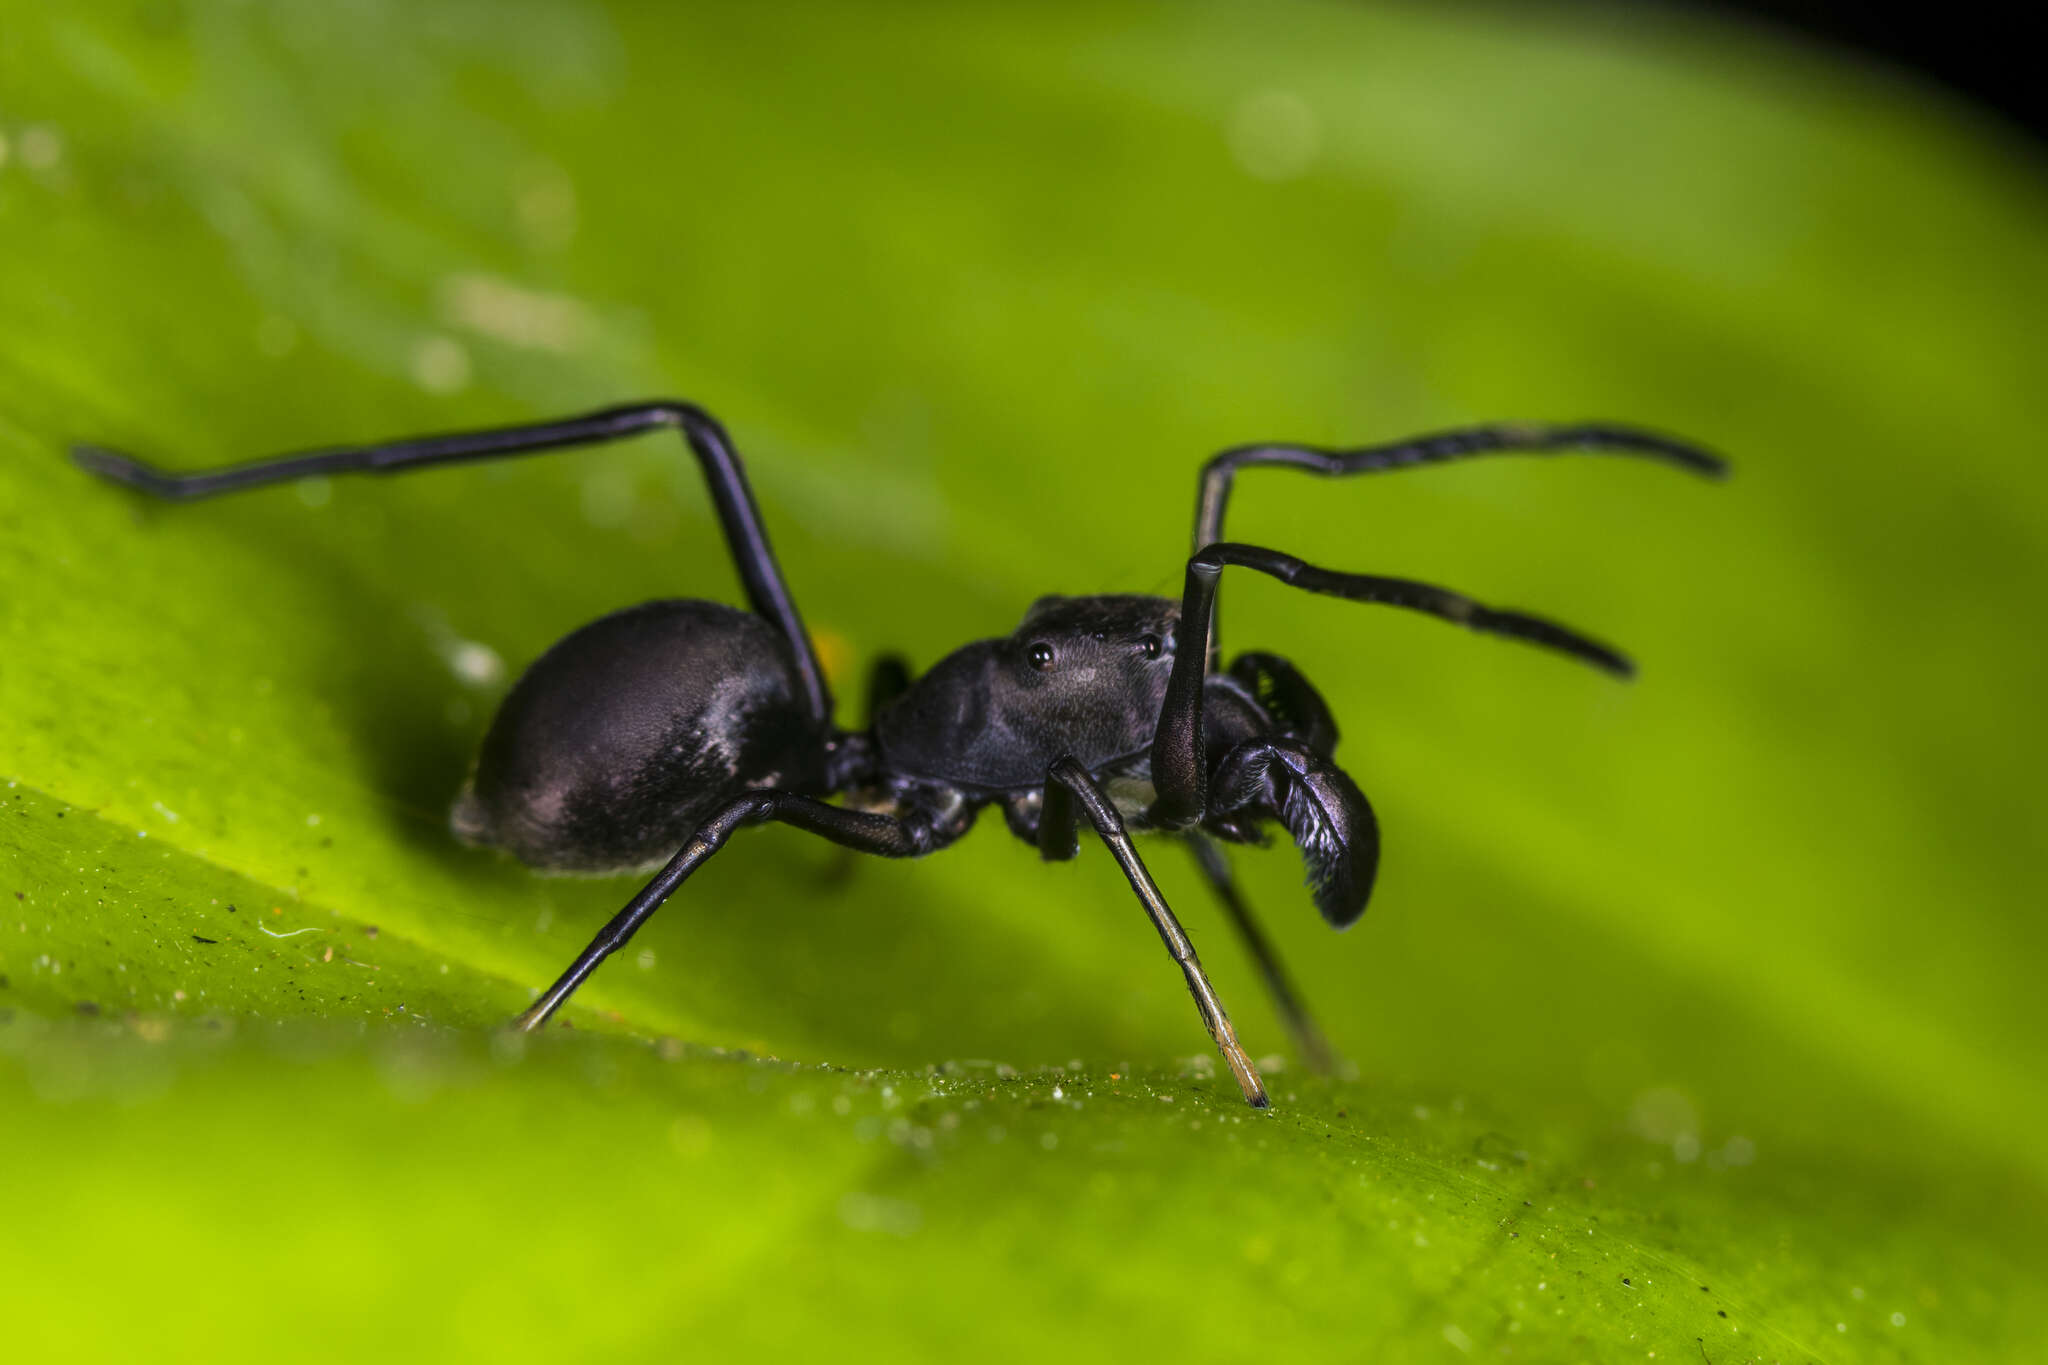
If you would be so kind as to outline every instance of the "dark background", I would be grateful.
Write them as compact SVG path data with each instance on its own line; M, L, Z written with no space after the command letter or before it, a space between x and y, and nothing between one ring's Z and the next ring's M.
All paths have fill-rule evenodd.
M1909 71L1972 101L2040 143L2048 134L2048 101L2043 100L2038 41L2021 27L2022 6L1963 3L1909 7L1874 4L1825 3L1821 0L1724 0L1689 7L1749 18L1815 41L1829 43Z

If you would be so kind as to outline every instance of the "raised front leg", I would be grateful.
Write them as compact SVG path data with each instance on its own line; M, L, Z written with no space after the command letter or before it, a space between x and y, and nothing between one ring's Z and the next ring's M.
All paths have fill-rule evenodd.
M1236 472L1244 468L1278 466L1326 476L1344 476L1409 468L1485 455L1591 453L1641 458L1665 463L1711 478L1722 478L1728 469L1725 460L1693 443L1636 428L1607 423L1568 423L1506 422L1455 429L1372 446L1338 449L1286 443L1257 443L1222 451L1203 464L1192 545L1195 551L1224 540L1225 515Z
M125 454L85 443L72 448L75 462L92 473L167 500L188 501L309 476L363 472L390 473L608 442L660 427L679 429L698 460L749 605L787 637L800 674L809 712L819 724L829 723L833 706L824 675L773 551L733 443L723 427L703 409L686 402L663 400L614 407L564 419L473 431L417 437L364 446L323 448L190 473L167 473Z
M1047 804L1041 815L1040 840L1042 849L1061 837L1046 830L1058 818L1067 824L1064 842L1071 845L1075 820L1073 804L1055 808L1051 798L1056 787L1069 793L1113 854L1172 957L1181 968L1201 1018L1224 1061L1239 1084L1247 1103L1258 1109L1270 1103L1257 1070L1236 1037L1228 1015L1200 963L1193 946L1142 862L1112 802L1080 763L1068 756L1054 762L1048 775Z
M1614 649L1557 623L1525 613L1489 608L1454 591L1417 581L1389 577L1333 572L1271 549L1232 543L1209 545L1189 559L1175 641L1175 654L1150 758L1157 798L1147 817L1159 828L1182 829L1200 821L1206 809L1206 773L1203 733L1203 686L1210 660L1210 636L1217 584L1224 568L1235 565L1263 572L1295 587L1348 600L1396 606L1429 614L1477 631L1527 641L1571 656L1622 677L1633 676L1633 664Z
M1570 423L1508 422L1454 429L1371 446L1337 449L1286 443L1258 443L1224 450L1207 461L1202 470L1193 544L1195 550L1221 540L1226 509L1236 471L1247 467L1278 466L1329 476L1387 471L1492 454L1598 453L1656 460L1716 479L1726 474L1726 461L1696 444L1646 430L1608 423Z

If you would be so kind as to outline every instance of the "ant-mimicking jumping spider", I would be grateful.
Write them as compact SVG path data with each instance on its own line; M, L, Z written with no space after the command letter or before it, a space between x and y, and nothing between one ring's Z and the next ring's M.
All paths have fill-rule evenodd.
M1317 909L1340 930L1362 915L1374 881L1380 842L1371 805L1333 758L1338 728L1317 690L1282 656L1254 651L1222 665L1214 617L1218 581L1225 567L1248 568L1317 594L1402 607L1556 650L1626 678L1633 668L1622 654L1566 627L1413 580L1328 571L1274 550L1222 540L1225 507L1238 469L1274 465L1339 476L1494 453L1592 451L1654 458L1713 477L1726 471L1718 456L1665 436L1609 424L1480 426L1353 450L1262 443L1222 451L1203 466L1192 553L1180 599L1133 595L1040 598L1010 635L968 643L916 678L898 655L872 667L868 729L840 729L821 665L775 558L731 438L711 415L687 402L657 400L549 422L288 455L202 472L172 475L103 447L74 448L83 469L167 500L190 500L312 475L410 470L610 441L656 428L678 428L700 463L751 610L695 599L660 600L616 612L574 632L545 652L512 687L489 729L450 822L463 841L502 848L534 868L591 872L660 869L515 1025L534 1030L742 825L778 820L863 853L916 858L956 842L990 804L1048 861L1074 857L1083 818L1110 849L1184 976L1203 1022L1251 1106L1265 1108L1268 1097L1188 939L1131 842L1130 830L1180 834L1227 910L1309 1062L1327 1069L1332 1056L1234 886L1217 841L1253 843L1276 821L1301 849Z

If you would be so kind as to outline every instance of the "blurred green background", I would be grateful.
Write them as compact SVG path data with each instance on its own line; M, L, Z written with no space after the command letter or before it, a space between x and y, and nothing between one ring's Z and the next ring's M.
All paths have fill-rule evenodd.
M12 1357L627 1358L695 1351L1123 1359L1139 1348L1208 1357L1823 1360L2017 1359L2040 1347L2048 1207L2040 884L2048 521L2038 330L2048 299L2048 199L2035 155L1902 83L1730 29L1612 9L1287 5L727 8L490 1L294 3L0 5L0 780L0 1322ZM444 811L503 688L552 639L611 608L657 596L735 594L700 486L674 442L166 508L84 480L62 449L87 437L192 467L279 449L519 419L659 393L697 399L729 423L847 709L866 660L1005 631L1041 591L1174 591L1202 457L1261 437L1347 444L1498 417L1626 419L1699 437L1738 462L1723 487L1613 460L1492 461L1332 485L1273 471L1241 479L1231 532L1329 565L1436 580L1578 624L1633 651L1643 677L1625 687L1532 651L1247 580L1230 589L1231 644L1291 654L1328 694L1387 841L1372 912L1340 938L1314 916L1284 846L1237 861L1355 1078L1330 1084L1283 1065L1263 1117L1216 1082L1183 988L1106 856L1046 868L991 820L942 859L857 865L785 829L740 839L576 998L572 1029L519 1049L491 1036L631 892L631 882L542 879L447 839ZM1182 857L1149 854L1255 1053L1284 1052L1284 1034Z

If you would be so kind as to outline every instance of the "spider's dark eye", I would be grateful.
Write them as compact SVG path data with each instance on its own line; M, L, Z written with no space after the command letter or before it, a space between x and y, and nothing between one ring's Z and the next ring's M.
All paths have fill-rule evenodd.
M1157 659L1162 653L1163 645L1159 636L1147 633L1139 638L1139 647L1144 656L1148 659Z
M1054 663L1054 652L1050 645L1040 642L1030 646L1027 657L1033 668L1042 671L1049 669Z

